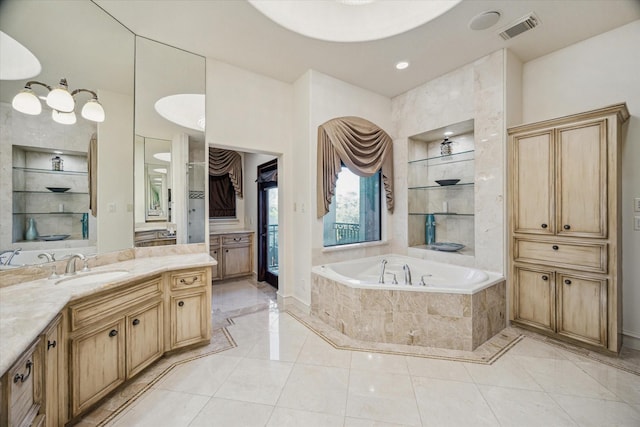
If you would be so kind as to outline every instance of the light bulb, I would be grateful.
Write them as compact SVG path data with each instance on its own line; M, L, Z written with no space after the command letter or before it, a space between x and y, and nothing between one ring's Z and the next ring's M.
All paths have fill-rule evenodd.
M81 111L81 116L86 119L91 121L98 122L103 122L105 119L105 113L103 108L96 98L92 98L84 105Z
M49 107L60 112L66 112L64 113L72 112L75 106L75 102L71 94L69 93L67 84L65 79L61 79L59 86L49 92L46 99L46 102Z
M52 112L52 119L56 122L61 124L70 125L75 124L76 122L76 116L74 112L73 111L69 112L61 112L54 109Z
M40 101L34 93L30 88L25 88L15 96L12 101L12 107L16 110L25 114L34 115L40 114L42 110L42 106Z

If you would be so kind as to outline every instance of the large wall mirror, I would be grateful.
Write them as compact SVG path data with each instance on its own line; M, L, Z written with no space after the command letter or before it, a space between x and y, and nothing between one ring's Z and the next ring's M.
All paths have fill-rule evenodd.
M136 135L135 158L135 246L153 246L180 243L199 243L205 241L205 202L204 197L205 139L204 134L205 120L205 58L140 36L136 38L135 131Z
M133 127L135 35L91 1L35 1L3 0L0 4L0 27L4 43L8 36L30 50L41 63L41 71L29 74L8 74L7 67L21 63L3 47L0 59L2 70L0 77L0 198L0 251L21 249L21 254L13 259L14 264L41 263L37 256L41 252L59 253L59 257L70 252L96 253L128 248L134 243L130 231L133 220ZM38 83L31 85L31 89L40 99L41 113L34 115L22 113L12 107L12 99L32 80L55 88L63 78L67 80L69 92L86 88L75 95L75 124L61 124L70 114L54 116L55 112L43 102L50 90ZM89 207L88 156L91 138L97 141L93 158L97 167L93 174L98 181L94 195L97 207L93 213ZM84 105L93 98L95 93L104 110L104 122L87 120L81 112ZM58 171L55 164L55 157L59 158Z

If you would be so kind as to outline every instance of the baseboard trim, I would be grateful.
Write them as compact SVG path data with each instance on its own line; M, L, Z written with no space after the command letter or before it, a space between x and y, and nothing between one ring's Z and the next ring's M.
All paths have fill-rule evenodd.
M308 315L310 314L310 306L301 301L294 296L283 296L278 293L277 296L277 300L278 306L281 310L285 311L290 308L293 307L304 313Z
M628 332L623 332L623 346L632 349L636 350L640 350L640 337L637 336Z

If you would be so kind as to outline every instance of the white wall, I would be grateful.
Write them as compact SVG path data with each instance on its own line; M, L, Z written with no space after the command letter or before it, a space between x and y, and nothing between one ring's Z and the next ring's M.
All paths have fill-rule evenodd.
M134 138L133 121L133 100L131 96L105 91L99 91L99 97L101 102L108 114L106 120L98 125L98 173L97 218L98 252L103 253L133 247L134 228L133 183L134 170L133 149Z
M573 45L524 64L523 69L523 122L532 122L590 110L621 102L626 102L631 116L627 126L626 142L623 148L622 183L623 287L623 332L626 336L624 343L640 348L640 261L640 231L633 231L633 199L640 196L640 19L619 28Z
M331 119L346 116L358 116L375 123L393 137L391 118L391 102L389 98L344 82L319 72L310 70L295 83L296 117L292 154L296 160L293 173L296 179L293 202L295 206L295 233L298 237L295 242L294 281L294 297L307 306L310 302L310 266L338 260L352 259L365 256L388 252L388 246L377 246L354 249L341 248L326 251L323 247L323 222L316 215L317 130L319 125ZM382 227L387 230L392 215L382 214L388 224Z

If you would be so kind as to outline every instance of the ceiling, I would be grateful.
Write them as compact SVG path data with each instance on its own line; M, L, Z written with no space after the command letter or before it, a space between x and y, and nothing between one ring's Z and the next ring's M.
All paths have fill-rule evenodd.
M297 34L276 24L244 0L167 0L159 1L137 0L93 0L101 7L137 34L282 81L292 83L310 68L388 97L395 96L499 49L508 48L524 62L531 60L640 18L640 0L465 0L432 21L399 35L375 41L347 43L321 41ZM535 12L542 25L505 42L497 33L529 12ZM468 29L469 20L477 14L491 10L499 11L502 19L493 27L479 32ZM400 60L407 60L412 64L407 70L398 71L393 65Z

